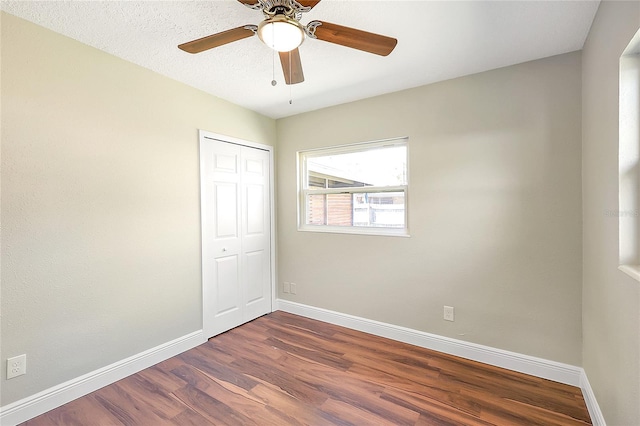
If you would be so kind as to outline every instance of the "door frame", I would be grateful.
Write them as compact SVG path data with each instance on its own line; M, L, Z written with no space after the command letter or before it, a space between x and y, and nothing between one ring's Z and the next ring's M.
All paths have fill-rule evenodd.
M225 135L199 129L199 163L200 185L200 222L201 237L202 238L203 223L204 189L203 157L202 153L203 149L203 144L207 141L218 141L263 150L269 152L269 179L270 243L270 270L271 292L271 306L270 313L275 310L277 294L275 263L275 210L274 147L269 145L249 141ZM206 312L213 308L208 302L209 298L205 297L204 263L203 242L201 238L200 248L201 254L201 274L202 318L202 328L206 339L211 337L210 331L212 328L212 324L208 324L207 319Z

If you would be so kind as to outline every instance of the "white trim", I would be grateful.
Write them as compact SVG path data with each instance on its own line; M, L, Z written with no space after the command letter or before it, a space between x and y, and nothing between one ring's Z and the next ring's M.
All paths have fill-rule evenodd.
M0 408L0 423L4 426L11 426L21 423L115 382L206 342L202 329L127 358L58 385Z
M606 422L598 404L594 393L589 382L585 371L582 369L580 380L580 387L582 391L583 395L593 426L606 426Z
M238 145L264 150L273 153L274 147L269 145L254 142L221 134L215 133L199 129L199 140L204 138L213 140L217 140L223 142L232 143Z
M297 231L305 232L328 233L359 235L379 236L402 237L409 237L408 228L398 228L370 227L337 226L323 225L308 225L306 224L299 227Z
M298 153L309 153L314 156L322 155L330 151L332 154L340 154L364 151L363 147L367 147L373 149L381 147L398 145L397 146L407 145L410 136L400 136L396 137L383 139L372 141L362 141L354 143L343 144L335 146L313 148L300 151Z
M397 186L377 186L355 187L328 188L322 189L321 188L315 189L303 189L302 192L304 196L311 195L338 194L343 194L347 193L351 194L370 193L403 193L407 191L408 185L399 185Z
M269 154L269 165L270 217L270 250L271 254L270 259L271 281L271 313L275 310L277 295L276 266L276 262L275 258L276 254L276 236L275 191L274 146L267 145L204 130L199 129L198 133L199 141L199 147L200 166L202 169L202 144L205 139L214 140L267 151ZM211 329L209 322L205 314L209 308L204 285L204 261L201 273L203 300L202 321L205 332ZM202 189L204 186L202 170L200 172L200 188L201 210L204 203ZM202 226L202 216L201 218L201 228ZM204 336L207 338L212 336Z
M640 281L640 265L619 265L618 269L628 275L632 278L638 281Z
M276 303L279 310L334 324L426 348L495 366L574 386L580 387L583 369L579 367L539 358L446 337L359 317L280 299Z

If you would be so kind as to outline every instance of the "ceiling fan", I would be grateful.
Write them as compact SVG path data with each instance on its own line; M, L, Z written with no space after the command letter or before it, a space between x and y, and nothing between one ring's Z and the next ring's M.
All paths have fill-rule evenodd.
M245 25L178 45L181 50L193 54L256 35L269 47L278 51L285 79L286 84L295 84L303 82L304 78L300 56L298 48L306 37L321 40L340 45L383 56L390 55L397 43L397 39L322 21L315 20L310 22L305 26L300 23L302 14L308 12L320 2L320 0L237 0L253 10L263 11L265 19L257 25Z

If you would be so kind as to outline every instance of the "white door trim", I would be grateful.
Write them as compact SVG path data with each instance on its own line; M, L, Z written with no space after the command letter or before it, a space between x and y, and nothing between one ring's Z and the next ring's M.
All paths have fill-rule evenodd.
M275 263L275 200L274 157L274 147L229 136L211 132L199 129L199 153L200 175L201 215L201 230L202 228L202 211L204 191L203 190L204 186L202 168L203 170L203 157L202 152L203 146L203 142L207 140L214 140L252 148L260 149L269 152L269 187L270 231L270 270L271 292L271 313L276 309L277 293ZM211 324L207 324L207 315L205 314L211 307L207 304L208 298L204 297L205 291L204 284L203 268L201 271L202 305L202 327L206 338L211 337L206 335L207 331L212 329ZM202 258L202 241L201 243L201 260Z

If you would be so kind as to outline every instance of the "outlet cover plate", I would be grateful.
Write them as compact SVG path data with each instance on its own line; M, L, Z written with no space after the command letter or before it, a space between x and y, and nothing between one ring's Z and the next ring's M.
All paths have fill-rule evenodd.
M450 321L454 321L454 307L448 306L444 306L444 320Z
M7 358L7 380L18 376L26 374L26 353L12 358Z

